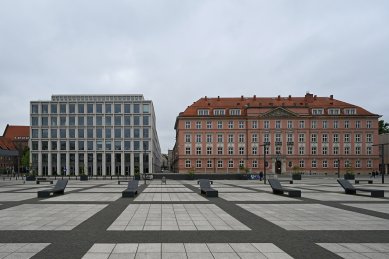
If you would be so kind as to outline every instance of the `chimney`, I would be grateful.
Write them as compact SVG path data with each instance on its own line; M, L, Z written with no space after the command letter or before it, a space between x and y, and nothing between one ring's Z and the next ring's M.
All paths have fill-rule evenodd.
M314 95L314 100L317 100L317 95Z
M277 98L279 100L281 100L281 96L279 94Z
M208 100L206 95L205 98L206 102Z
M241 96L241 100L243 101L244 100L244 96L242 94Z
M218 102L220 100L220 96L218 96L217 98Z
M291 100L291 95L289 95L288 98L288 100Z
M256 95L254 95L253 98L253 100L256 100Z
M333 100L333 95L330 95L330 100Z
M312 93L311 95L308 91L305 96L305 102L309 103L313 102L313 98L314 98Z

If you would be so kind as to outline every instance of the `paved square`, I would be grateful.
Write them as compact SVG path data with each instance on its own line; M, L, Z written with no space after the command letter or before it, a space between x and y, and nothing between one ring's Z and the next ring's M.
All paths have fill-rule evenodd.
M43 199L40 201L47 202L81 202L79 201L86 202L102 202L115 201L120 198L121 198L121 193L71 193L69 194L63 195L51 197L52 198Z
M32 257L39 252L49 245L51 244L49 243L0 243L0 258L15 258L26 259Z
M38 197L36 192L34 193L1 193L0 196L0 202L15 201L21 201L30 199Z
M122 186L124 187L120 187L112 188L114 187L104 188L93 188L85 190L80 191L80 192L87 193L120 193L126 189L128 187L126 186Z
M271 258L288 259L293 258L272 243L121 243L119 244L111 243L105 244L94 244L82 259L111 258L190 258L188 259L195 258L221 258Z
M189 193L193 192L193 191L185 187L181 188L167 187L148 187L142 192L151 193L182 193L186 192Z
M330 251L343 258L359 258L363 259L364 258L368 259L373 258L378 258L382 259L389 258L389 243L318 243L316 244Z
M246 188L232 187L221 187L219 188L214 188L220 193L253 193L255 192L254 190L244 189Z
M368 196L352 195L341 193L325 193L321 192L319 193L305 193L303 197L306 198L323 201L368 201L366 202L373 201L386 201L380 198L375 198Z
M379 218L363 214L353 212L318 204L237 204L241 207L287 230L389 230L389 220Z
M376 203L371 204L373 203L368 204L364 203L353 203L349 204L345 203L343 205L359 208L374 211L389 214L389 203L382 204Z
M228 201L299 201L299 199L295 199L284 196L271 194L267 193L219 193L219 197Z
M105 207L107 205L77 204L24 204L17 206L2 210L0 210L0 230L70 230L72 229Z
M250 230L250 229L228 214L214 204L130 204L108 229L109 230L194 230Z
M149 201L170 202L193 201L208 201L207 199L203 197L199 194L193 193L140 193L134 201L138 202Z

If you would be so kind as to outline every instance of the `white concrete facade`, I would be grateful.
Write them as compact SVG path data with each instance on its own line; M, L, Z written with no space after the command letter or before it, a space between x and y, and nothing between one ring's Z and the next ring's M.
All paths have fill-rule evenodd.
M31 153L30 160L32 169L40 175L79 175L83 173L90 175L133 175L137 172L142 173L154 173L160 170L161 155L155 120L155 115L152 101L144 99L143 95L54 95L50 101L31 101L30 108L30 147Z

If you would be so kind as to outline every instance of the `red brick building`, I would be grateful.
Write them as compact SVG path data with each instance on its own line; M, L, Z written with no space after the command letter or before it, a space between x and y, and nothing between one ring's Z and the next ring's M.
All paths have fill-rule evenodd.
M256 174L264 169L264 152L266 152L267 171L280 174L293 172L293 168L299 167L301 172L337 173L339 163L342 174L347 168L353 172L367 173L378 169L379 163L379 156L378 149L372 145L378 144L378 120L380 116L355 105L334 99L332 95L328 97L319 97L308 93L303 97L290 97L261 98L254 96L249 98L241 96L240 98L202 98L195 102L177 117L175 125L176 135L176 143L174 149L174 171L184 173L191 171L210 173L236 173L246 169Z
M21 156L22 156L24 149L28 147L29 136L30 126L21 126L7 125L3 134L3 136L0 136L0 169L4 172L8 171L9 173L16 172L19 170Z

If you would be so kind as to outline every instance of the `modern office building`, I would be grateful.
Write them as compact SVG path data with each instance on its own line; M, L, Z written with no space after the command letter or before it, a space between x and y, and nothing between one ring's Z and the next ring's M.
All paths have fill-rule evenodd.
M379 138L380 160L380 172L381 170L381 166L384 165L383 168L385 169L383 170L387 175L389 172L389 133L379 134Z
M202 98L190 105L177 117L175 125L176 135L176 143L174 149L174 170L183 173L191 171L211 173L235 173L245 171L258 172L263 171L266 164L267 172L280 173L289 173L295 170L308 173L337 173L338 169L343 173L346 169L358 173L367 173L378 169L379 160L378 142L378 120L380 116L355 105L334 99L332 95L328 97L319 97L308 93L302 97L291 97L259 98L255 96L248 98L242 96L238 98Z
M160 172L161 154L157 132L155 115L152 101L144 99L143 95L53 95L50 101L31 101L30 107L31 121L30 157L32 168L40 175L77 175L81 174L96 175L134 175L134 173L153 173Z

